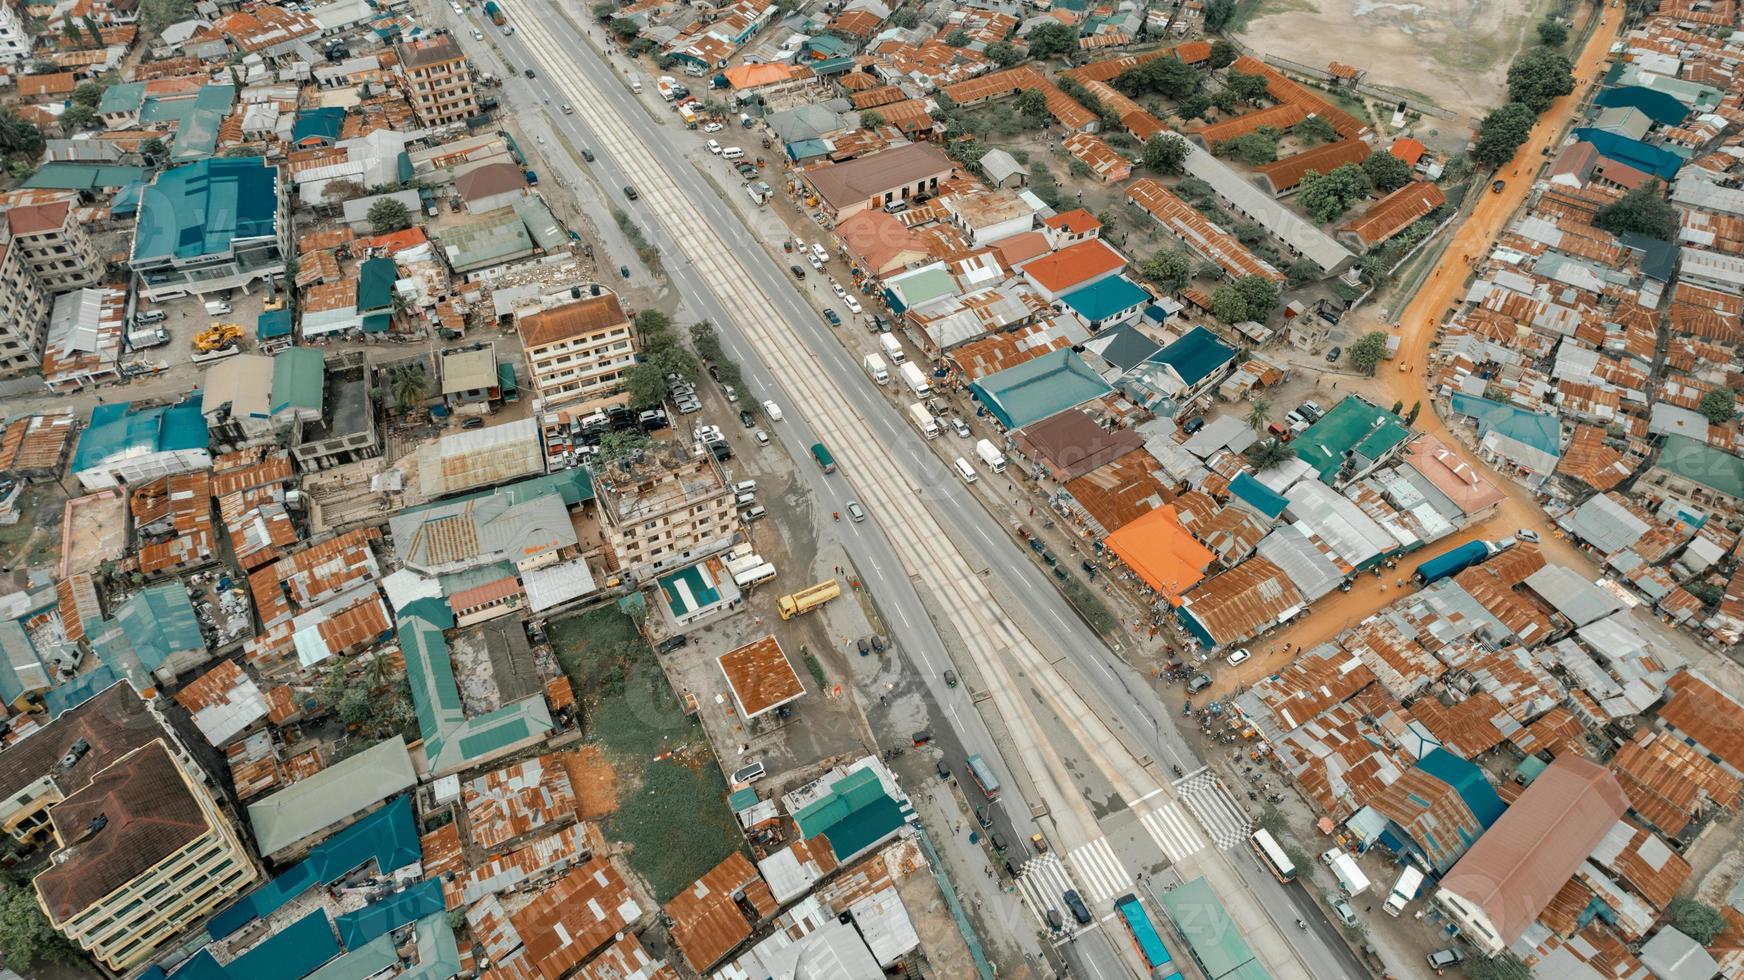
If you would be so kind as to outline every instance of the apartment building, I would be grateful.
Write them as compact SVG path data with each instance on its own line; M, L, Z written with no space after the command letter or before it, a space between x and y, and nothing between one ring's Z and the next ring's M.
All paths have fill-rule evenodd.
M733 492L718 464L707 451L695 456L684 443L664 443L648 451L640 464L623 461L601 469L595 476L601 519L620 567L630 576L643 577L678 568L730 546L736 523Z
M16 207L6 213L12 247L19 249L25 262L46 291L54 295L97 284L101 277L102 266L94 243L77 221L70 202L61 201L46 204Z
M11 4L0 3L0 64L17 65L28 59L34 42L23 20Z
M528 371L538 395L547 409L559 406L578 412L624 404L628 397L623 385L624 375L636 361L632 326L614 293L602 293L522 316L517 323Z
M461 122L479 113L479 104L472 83L469 62L450 36L439 36L405 43L398 48L401 71L408 97L418 121L427 128Z
M0 241L0 376L16 376L40 365L51 309L50 297L29 267L23 250Z
M243 290L256 281L266 281L284 274L288 221L283 220L285 184L279 178L278 168L257 157L216 157L163 171L142 193L130 264L140 278L144 293L152 300Z

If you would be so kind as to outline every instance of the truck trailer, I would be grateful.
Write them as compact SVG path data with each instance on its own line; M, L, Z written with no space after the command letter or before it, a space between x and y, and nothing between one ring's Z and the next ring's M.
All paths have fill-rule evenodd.
M839 596L841 591L838 580L833 578L794 593L780 597L778 601L778 611L782 620L787 620L816 608Z
M905 355L899 340L891 332L881 332L878 337L880 347L893 363L902 364L905 360Z
M1412 579L1422 587L1457 574L1465 569L1482 561L1493 553L1491 545L1482 540L1474 540L1428 560L1418 566Z
M990 471L997 474L1003 472L1006 465L1006 459L996 446L988 439L983 438L976 442L976 453Z
M909 405L908 414L913 422L926 439L930 440L936 438L940 431L936 420L922 403L917 402Z
M918 366L911 362L906 362L901 365L900 372L906 384L917 397L923 397L931 393L931 387L926 375Z
M506 23L506 19L499 5L492 0L487 0L482 10L495 26L501 27Z

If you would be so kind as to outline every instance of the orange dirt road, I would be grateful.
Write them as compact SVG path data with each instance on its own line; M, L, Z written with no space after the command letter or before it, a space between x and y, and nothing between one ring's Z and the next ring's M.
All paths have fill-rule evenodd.
M1458 306L1470 274L1470 261L1485 257L1511 215L1524 203L1538 170L1545 163L1544 149L1555 144L1576 115L1586 93L1601 74L1621 24L1623 9L1607 6L1575 65L1576 91L1557 100L1542 117L1510 163L1491 178L1506 181L1502 193L1492 193L1487 184L1474 186L1470 193L1480 195L1466 220L1458 227L1435 270L1399 316L1402 333L1397 360L1382 364L1379 388L1408 407L1421 400L1423 408L1415 425L1464 457L1505 494L1495 515L1481 525L1471 525L1415 554L1379 579L1364 575L1349 593L1332 593L1317 602L1309 615L1254 646L1252 658L1238 667L1217 670L1215 684L1200 696L1218 698L1280 670L1300 651L1327 641L1401 597L1399 582L1423 561L1479 537L1493 540L1514 534L1520 527L1538 531L1547 558L1578 569L1595 569L1592 561L1560 535L1530 491L1473 456L1436 414L1425 370L1430 345L1444 317ZM1364 327L1386 329L1373 311Z

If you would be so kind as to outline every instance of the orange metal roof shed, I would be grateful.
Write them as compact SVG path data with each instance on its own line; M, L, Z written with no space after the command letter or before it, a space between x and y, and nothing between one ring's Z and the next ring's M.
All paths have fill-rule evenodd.
M1107 546L1143 579L1149 587L1173 600L1199 582L1215 556L1181 527L1174 507L1165 505L1116 530L1107 539Z

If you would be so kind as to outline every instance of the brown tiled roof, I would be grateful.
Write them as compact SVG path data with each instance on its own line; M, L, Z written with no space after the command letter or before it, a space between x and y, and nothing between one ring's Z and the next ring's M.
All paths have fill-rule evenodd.
M1196 137L1209 147L1214 147L1219 143L1268 127L1285 129L1305 119L1308 115L1301 107L1293 104L1285 103L1258 109L1199 127L1188 132L1189 136Z
M77 86L76 75L71 71L47 74L22 75L16 78L16 90L19 98L48 97L70 95Z
M532 902L509 917L525 948L516 959L526 964L512 975L555 979L581 963L628 925L626 909L640 911L633 903L626 883L609 861L595 857L537 895Z
M38 205L14 207L7 212L7 221L13 236L31 235L49 231L58 231L64 227L71 209L66 201Z
M1133 429L1121 428L1110 433L1080 409L1072 409L1013 432L1013 437L1022 452L1048 465L1052 477L1056 482L1067 483L1143 447L1145 441Z
M372 592L367 598L348 607L317 624L317 631L329 650L338 653L361 648L389 632L393 626L384 603L378 593Z
M175 700L191 713L230 703L232 693L241 682L247 679L242 669L233 660L223 660L198 678L184 686L175 696Z
M1689 862L1648 831L1625 819L1621 823L1632 831L1632 837L1620 852L1609 859L1606 867L1637 895L1644 899L1657 911L1663 911L1693 872Z
M27 786L53 771L71 746L82 740L90 747L69 771L56 775L57 782L70 788L90 779L92 774L163 734L163 729L147 711L139 695L125 681L115 684L49 722L0 753L0 798L12 798Z
M52 922L63 924L105 896L140 875L206 831L210 825L195 796L160 737L94 773L88 783L49 811L59 840L71 842L57 851L54 861L33 880Z
M1276 101L1298 105L1309 113L1320 117L1332 124L1338 135L1347 139L1357 136L1367 128L1365 124L1326 99L1256 58L1244 54L1230 65L1228 70L1233 73L1256 74L1266 78L1268 95Z
M1025 362L1050 352L1071 346L1072 341L1056 331L1050 338L1044 325L1031 325L1006 333L995 334L952 349L948 356L967 380L972 381Z
M751 934L752 925L736 903L741 898L755 908L762 918L771 915L779 908L767 884L749 860L740 851L734 853L666 904L665 913L671 921L671 935L693 970L704 973Z
M56 583L57 608L65 635L74 642L83 642L88 634L87 624L94 627L101 621L101 610L100 601L92 578L89 574L77 573Z
M1354 235L1366 246L1373 246L1392 237L1445 202L1445 196L1438 186L1425 181L1413 181L1382 198L1361 215L1346 223L1342 228Z
M464 785L462 798L472 839L483 848L492 849L530 832L572 817L576 814L576 800L568 772L558 755L544 755L477 776Z
M399 48L399 56L402 67L409 70L427 67L464 59L464 53L448 36L435 36L402 44Z
M574 337L611 328L628 322L616 295L608 293L602 296L585 298L521 318L517 324L523 346L529 348L544 346Z
M1633 470L1623 453L1607 445L1608 433L1598 426L1582 424L1576 427L1569 444L1555 469L1558 474L1578 480L1599 491L1611 490L1627 478Z
M1323 644L1302 653L1278 673L1255 684L1252 690L1273 714L1279 728L1287 732L1307 723L1332 706L1346 700L1375 680L1374 673L1355 656L1331 644ZM1238 573L1256 562L1272 563L1257 557L1220 577Z
M849 99L855 109L865 110L908 100L909 96L899 87L891 84L854 93Z
M1442 745L1464 758L1473 758L1501 743L1505 738L1495 722L1506 715L1503 705L1488 691L1480 691L1451 706L1446 706L1433 697L1420 698L1408 710L1409 714L1426 728Z
M719 664L745 717L749 718L805 694L804 686L775 637L766 636L728 652L719 658Z
M1255 176L1267 182L1275 195L1296 187L1310 170L1323 175L1343 165L1360 163L1371 153L1368 145L1360 140L1348 139L1327 144L1292 155L1255 169Z

